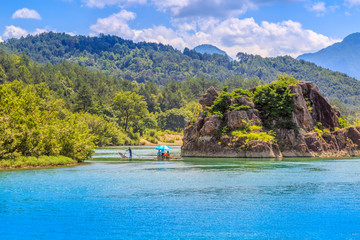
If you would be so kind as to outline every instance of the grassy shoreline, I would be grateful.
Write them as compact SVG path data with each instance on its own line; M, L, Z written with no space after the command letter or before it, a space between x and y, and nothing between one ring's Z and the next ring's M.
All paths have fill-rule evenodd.
M31 157L27 157L21 156L23 157L18 157L14 159L0 159L0 170L24 169L40 168L59 167L70 166L74 166L83 163L80 163L76 160L63 156L47 156Z

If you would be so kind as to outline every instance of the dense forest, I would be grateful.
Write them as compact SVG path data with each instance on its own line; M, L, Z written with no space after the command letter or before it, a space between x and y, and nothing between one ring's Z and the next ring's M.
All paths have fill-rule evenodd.
M267 82L275 80L279 74L289 74L300 80L313 81L319 88L323 95L331 101L340 102L355 110L360 103L360 82L342 73L331 71L302 60L297 60L287 56L272 58L263 58L257 55L251 55L244 53L238 53L236 62L227 57L216 54L211 55L198 53L187 48L182 52L167 45L143 42L137 43L114 36L102 35L98 37L78 36L72 36L62 33L54 33L50 32L18 39L10 39L0 45L7 53L24 53L36 62L44 64L48 63L57 64L66 61L85 67L93 72L101 71L110 76L114 76L118 79L125 79L139 83L152 83L160 85L173 81L183 81L187 79L198 78L210 79L214 81L218 80L222 82L228 79L240 77L245 79L254 78Z
M197 101L209 86L216 86L219 90L226 84L232 89L241 87L250 88L264 83L258 79L231 78L222 82L201 77L193 78L188 78L181 82L175 81L169 81L161 87L153 82L140 83L106 75L100 71L92 72L84 67L72 63L64 62L54 65L48 63L43 65L30 60L25 54L10 54L0 51L0 117L2 123L0 127L0 158L11 158L25 156L61 155L80 160L89 156L94 146L115 145L126 145L140 144L141 138L156 144L165 133L181 132L186 122L199 113L201 107Z

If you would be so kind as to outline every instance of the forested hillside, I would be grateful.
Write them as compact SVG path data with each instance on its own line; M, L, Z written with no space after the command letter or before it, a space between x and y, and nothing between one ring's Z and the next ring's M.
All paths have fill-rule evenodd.
M0 98L0 118L10 121L1 127L19 125L13 134L8 131L0 131L0 146L13 146L9 154L16 150L19 145L26 146L34 131L38 132L37 126L42 129L39 133L45 128L39 125L33 125L33 121L50 124L74 119L76 126L88 126L85 132L93 136L86 139L92 139L97 146L112 145L139 144L141 137L154 143L163 139L164 131L174 131L181 132L187 121L197 114L201 109L197 101L209 86L216 86L219 90L226 84L232 89L240 87L250 88L263 83L257 79L231 78L222 82L201 77L197 78L188 78L182 82L176 81L170 81L161 87L153 82L139 83L106 75L100 71L92 72L81 66L66 62L55 65L49 64L42 65L32 61L24 54L18 55L14 54L9 55L0 50L0 85L5 93ZM29 115L24 119L15 116L27 115L22 113L27 112L26 107L27 102L37 106L28 113L39 115L39 119ZM49 122L40 119L40 115L51 115ZM19 113L12 113L17 110L12 106L19 106ZM25 148L24 153L33 151ZM0 159L2 153L4 149L0 149ZM11 106L8 97L13 102ZM17 99L10 96L17 95ZM27 95L29 91L33 95ZM49 133L43 132L44 136Z
M331 71L302 60L296 60L290 57L263 58L258 56L241 53L237 55L239 61L230 61L227 57L216 54L211 55L198 53L192 50L186 49L182 52L167 45L143 42L137 43L114 36L108 36L102 35L98 37L75 36L59 33L44 33L39 35L16 39L11 39L0 45L9 52L24 53L35 61L43 64L48 63L56 64L65 61L71 62L85 67L94 72L100 70L105 74L140 83L146 83L151 82L162 85L171 81L183 81L188 78L210 79L222 81L235 77L250 78L257 78L266 82L270 82L276 79L279 74L289 74L300 80L313 81L319 88L323 95L330 100L340 101L354 108L360 105L360 82L342 73ZM108 81L119 81L111 76ZM99 85L108 85L99 80ZM66 66L67 64L57 66Z

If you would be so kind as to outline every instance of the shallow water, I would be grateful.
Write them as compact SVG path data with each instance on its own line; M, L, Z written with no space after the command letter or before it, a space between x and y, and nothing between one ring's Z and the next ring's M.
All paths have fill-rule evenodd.
M329 159L294 159L279 161L267 160L203 159L187 158L182 160L166 161L144 160L152 157L155 152L152 147L133 148L134 155L142 159L129 161L119 159L117 153L127 148L98 149L90 164L67 168L8 171L0 171L0 239L360 239L360 159L333 160ZM181 152L176 146L172 151L173 156Z

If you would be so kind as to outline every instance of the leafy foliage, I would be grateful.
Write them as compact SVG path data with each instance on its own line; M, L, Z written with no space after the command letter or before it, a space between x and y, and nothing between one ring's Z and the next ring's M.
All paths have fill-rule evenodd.
M145 101L142 96L130 91L126 91L124 92L120 92L115 95L113 102L113 107L116 112L115 114L118 118L118 123L124 130L126 133L128 130L129 122L133 123L137 122L148 114L147 106Z
M289 84L294 84L298 81L291 77L285 75L283 76L279 76L279 80L272 83L266 85L262 85L257 87L254 93L253 100L256 106L260 113L263 124L266 129L282 128L295 129L295 124L291 120L292 114L294 107L294 103L292 97L294 94L290 92Z
M0 158L13 158L21 156L61 155L76 159L80 161L90 156L94 147L92 140L93 136L89 132L87 127L79 121L77 116L68 112L62 108L61 102L56 101L49 105L45 103L45 100L39 97L36 89L33 85L25 86L20 82L15 81L12 83L0 85L0 120L2 124L0 126ZM64 110L66 114L65 118L59 118L59 112L57 109Z

